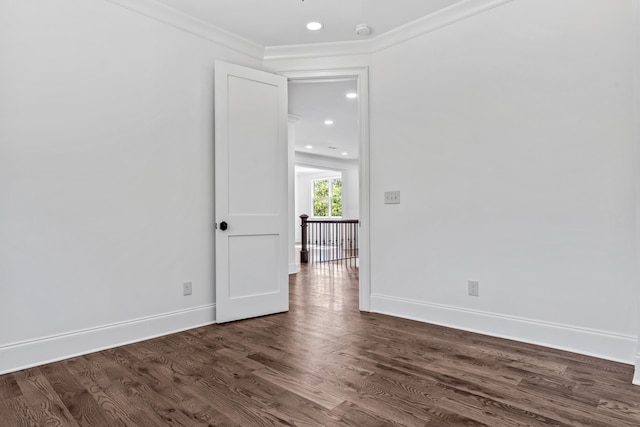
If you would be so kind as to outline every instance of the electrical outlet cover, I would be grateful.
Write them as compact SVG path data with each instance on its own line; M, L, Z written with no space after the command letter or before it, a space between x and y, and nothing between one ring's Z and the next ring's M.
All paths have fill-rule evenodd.
M479 282L477 281L468 281L468 295L473 296L479 296Z
M191 295L192 293L192 282L185 282L183 285L183 294L184 296Z

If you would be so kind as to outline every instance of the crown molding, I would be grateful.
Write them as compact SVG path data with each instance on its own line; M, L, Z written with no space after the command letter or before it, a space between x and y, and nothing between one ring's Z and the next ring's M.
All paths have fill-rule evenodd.
M229 31L220 28L173 8L153 0L105 0L108 2L127 9L194 35L221 45L252 58L262 61L264 57L264 47L258 44L237 35Z
M384 33L373 39L373 48L371 53L377 52L439 29L511 2L513 0L463 0L450 6Z
M368 40L348 41L342 42L320 43L293 45L273 46L266 46L264 49L264 61L295 59L354 55L369 54L372 50L372 43L373 39Z
M320 57L354 55L375 53L388 48L476 15L511 2L513 0L463 0L450 6L370 39L354 41L282 46L267 46L264 50L264 61Z
M255 59L265 61L371 54L388 48L508 3L513 0L463 0L443 9L370 39L340 42L278 46L263 46L166 5L153 0L106 0L106 1L205 39L219 44Z

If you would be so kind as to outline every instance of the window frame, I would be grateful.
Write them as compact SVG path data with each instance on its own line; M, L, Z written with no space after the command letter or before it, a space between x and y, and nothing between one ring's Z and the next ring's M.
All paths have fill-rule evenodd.
M338 175L328 177L312 179L311 182L311 210L313 218L332 219L339 219L343 218L343 203L341 203L341 215L337 216L332 215L333 207L333 181L338 180L341 182L341 189L343 184L342 176ZM315 200L327 200L328 204L328 216L315 216ZM328 181L328 196L325 198L316 198L315 195L316 182L320 182L321 181ZM343 200L342 191L339 199Z

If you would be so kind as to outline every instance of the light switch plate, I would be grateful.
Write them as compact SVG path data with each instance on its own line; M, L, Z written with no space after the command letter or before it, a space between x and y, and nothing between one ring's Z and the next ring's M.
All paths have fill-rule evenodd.
M400 202L400 191L389 191L384 193L384 196L385 204L399 204Z

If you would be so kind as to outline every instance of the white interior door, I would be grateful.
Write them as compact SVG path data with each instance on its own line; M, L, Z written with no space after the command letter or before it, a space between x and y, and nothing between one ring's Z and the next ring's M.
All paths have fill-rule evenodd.
M215 201L216 223L215 251L216 285L216 321L220 323L281 312L288 310L287 202L287 153L287 82L285 77L217 61L215 67Z

